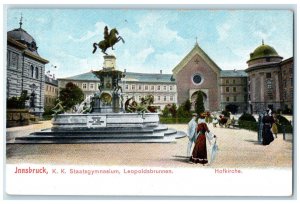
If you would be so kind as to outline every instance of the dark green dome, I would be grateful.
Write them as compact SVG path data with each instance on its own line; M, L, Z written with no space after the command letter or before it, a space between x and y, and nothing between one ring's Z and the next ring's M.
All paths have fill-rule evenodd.
M280 57L277 52L274 48L268 45L265 45L263 42L263 44L256 48L253 53L250 54L250 60L257 59L257 58L270 57Z

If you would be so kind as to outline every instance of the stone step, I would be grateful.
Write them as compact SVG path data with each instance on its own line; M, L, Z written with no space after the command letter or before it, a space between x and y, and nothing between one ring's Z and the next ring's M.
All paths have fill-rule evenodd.
M188 135L183 131L177 131L175 138L178 139L186 137Z
M81 135L93 134L97 135L98 134L111 135L115 134L128 135L136 134L141 135L150 135L154 134L154 131L150 129L146 130L141 130L143 131L137 130L133 130L129 131L129 130L124 131L116 130L110 129L112 130L101 130L97 131L93 130L87 131L52 131L49 129L45 130L44 131L31 133L30 135L60 135L64 136ZM161 132L155 132L155 134L159 134Z
M47 137L33 138L34 137L22 138L23 139L18 138L17 137L13 144L66 144L87 143L170 143L175 142L175 138L174 136L172 137L151 138L150 137L146 138L110 138L112 137L91 138L89 139L80 137L76 138L63 138L59 137L59 138L55 137L49 138L51 137Z

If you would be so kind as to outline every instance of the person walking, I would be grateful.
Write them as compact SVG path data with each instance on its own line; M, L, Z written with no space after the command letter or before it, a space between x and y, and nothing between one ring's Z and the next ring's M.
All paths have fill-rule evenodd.
M270 111L267 110L265 113L264 117L262 118L263 126L262 137L263 141L262 142L263 145L269 145L274 139L273 135L271 131L271 128L274 122L274 120L272 116Z
M216 138L216 136L212 134L208 128L206 123L204 122L200 122L197 127L197 132L198 136L196 140L195 145L193 150L192 155L190 158L190 162L195 163L199 163L204 165L208 163L207 157L207 153L206 138L210 141L209 142L214 138ZM204 115L200 115L200 119L204 119L205 117Z
M192 118L189 122L188 124L188 128L187 135L189 140L187 148L187 157L190 157L191 155L191 150L192 146L196 139L197 133L196 129L197 127L197 123L196 121L197 115L195 112L192 116Z

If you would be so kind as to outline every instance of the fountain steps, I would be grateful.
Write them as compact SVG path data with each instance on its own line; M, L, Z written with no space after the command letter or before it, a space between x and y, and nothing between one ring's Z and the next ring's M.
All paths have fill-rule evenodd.
M55 121L53 121L53 127L50 129L45 129L39 132L34 132L29 135L20 137L16 137L12 143L19 144L52 144L62 144L85 143L166 143L175 142L177 138L185 137L185 133L168 127L164 125L159 124L159 119L158 114L148 113L144 114L145 118L141 118L140 114L105 114L99 113L90 115L86 114L70 115L64 114L58 115ZM126 121L130 126L124 126L115 122L117 121L122 122ZM94 121L90 122L91 117L96 118L98 123L94 126ZM99 122L103 120L105 125ZM111 119L115 117L115 120Z

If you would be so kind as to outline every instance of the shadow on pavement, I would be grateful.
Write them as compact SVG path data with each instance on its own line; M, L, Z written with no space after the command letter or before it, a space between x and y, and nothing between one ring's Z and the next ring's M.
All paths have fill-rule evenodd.
M189 163L189 157L185 156L184 156L177 155L173 156L172 160L171 158L172 161L176 161L184 163Z
M244 140L247 142L253 143L255 145L262 145L256 140Z

